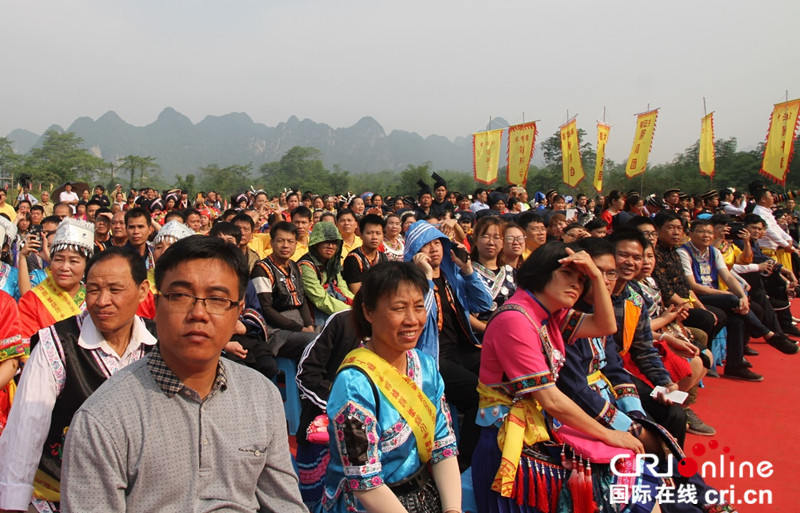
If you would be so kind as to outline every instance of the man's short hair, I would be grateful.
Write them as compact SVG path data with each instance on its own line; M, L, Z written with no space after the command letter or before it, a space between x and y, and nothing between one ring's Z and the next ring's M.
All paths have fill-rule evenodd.
M270 238L274 241L276 237L277 232L281 231L289 233L296 238L299 236L299 231L296 225L292 223L285 221L281 221L276 223L270 227Z
M95 186L95 189L99 189L103 194L105 191L105 187L103 185L99 184Z
M86 270L86 276L88 277L90 271L93 266L110 258L118 256L126 260L128 264L133 281L138 286L147 279L147 270L143 259L133 248L122 246L108 246L103 252L95 252L93 256L88 262Z
M30 210L32 211L30 212L37 211L42 211L40 212L44 213L44 208L42 205L36 204L38 205L33 205Z
M85 203L87 210L89 206L101 206L102 208L102 203L97 199L92 199Z
M188 208L183 210L183 214L186 220L190 215L195 214L199 216L201 215L199 211L197 209L193 208Z
M595 258L606 255L611 255L612 257L615 253L615 246L605 238L588 237L575 242L580 248L587 252L590 257Z
M744 226L755 224L761 224L766 226L766 223L762 217L756 214L751 214L746 215L743 220Z
M241 223L245 223L249 225L252 231L255 226L255 224L251 216L243 213L239 213L230 220L231 224L236 224L237 222Z
M346 215L350 215L356 218L356 215L352 209L348 208L343 208L338 211L336 217L337 224L339 220Z
M30 201L26 199L21 199L17 204L17 210L19 210L19 208L23 203L27 203L29 206L29 207L31 206L31 202Z
M214 224L209 231L209 236L214 237L219 237L222 235L232 236L236 241L237 245L241 244L242 234L241 228L235 224L223 221Z
M762 199L768 194L770 194L770 192L768 189L764 188L765 189L759 189L754 192L753 195L755 202L757 203Z
M237 276L239 297L234 299L240 300L244 298L245 292L249 279L249 268L246 258L240 249L217 237L211 237L203 235L193 235L177 241L168 248L160 258L156 267L155 274L156 288L161 291L166 272L176 269L182 263L194 260L216 260L224 264Z
M359 232L363 233L367 225L380 225L382 229L385 229L386 224L384 219L380 216L376 214L366 214L359 222Z
M186 223L186 218L184 214L179 210L171 210L165 215L164 220L165 224L171 220L176 219L182 223Z
M312 218L312 214L311 210L303 205L300 205L291 211L291 217L293 220L295 216L299 216L306 219L310 221Z
M61 219L60 217L56 215L52 215L52 216L45 217L41 222L41 224L45 224L47 223L52 224L56 224L57 225L61 223Z
M652 246L648 239L638 229L628 228L626 227L615 230L608 238L609 242L613 243L616 249L620 242L629 241L637 242L645 249Z
M634 216L627 221L622 227L629 228L634 228L638 229L641 225L648 225L655 226L654 221L650 218L646 216Z
M544 218L534 211L528 210L520 215L516 222L523 228L523 230L527 229L528 225L532 223L545 224Z
M690 227L690 231L693 232L697 229L704 226L708 226L713 228L713 222L709 219L701 219L699 218L692 221Z
M675 220L680 220L682 221L678 214L673 211L669 210L662 210L653 217L653 223L659 230L668 222Z
M586 230L590 232L602 228L607 228L609 223L603 219L599 218L595 218L587 223L585 226Z
M724 225L728 225L731 221L731 217L726 214L716 214L711 216L709 220L710 220L712 225L715 226Z
M127 226L130 219L141 218L145 218L148 227L150 223L150 216L144 208L140 207L136 207L127 211L126 212L124 217L125 219L125 225Z

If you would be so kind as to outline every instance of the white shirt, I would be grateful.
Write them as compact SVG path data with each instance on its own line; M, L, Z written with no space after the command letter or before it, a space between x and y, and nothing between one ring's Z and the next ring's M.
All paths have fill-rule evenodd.
M744 215L746 213L744 208L740 208L730 203L726 202L722 202L721 204L726 214L736 217Z
M79 201L79 198L76 192L72 191L68 192L69 191L62 191L59 196L59 202ZM76 205L72 204L71 207L73 214L76 210Z
M759 244L762 248L766 248L774 250L780 248L791 245L793 241L790 235L780 228L771 210L762 206L758 205L753 208L753 213L760 216L766 222L766 230L765 237L758 239Z
M49 327L40 331L40 342L31 352L30 358L24 369L14 400L5 430L0 438L0 509L27 510L32 497L34 476L41 457L43 445L50 427L52 412L57 398L63 389L66 375L62 359L58 357L59 350L55 342L48 336L41 336L42 332L49 331ZM141 318L134 317L131 340L124 354L120 356L113 350L94 325L90 315L86 314L81 328L78 345L85 350L93 351L111 375L142 357L141 345L154 345L157 341L146 328Z
M676 251L680 257L685 276L695 278L694 274L691 255L687 249L683 247L679 247ZM728 270L725 262L720 251L716 250L714 253L716 257L713 263L709 261L709 265L713 265L717 268L718 273L723 270ZM709 254L710 248L706 248L705 252L701 252L689 241L690 246L694 247L698 254L701 258L710 259L710 255ZM696 280L699 284L713 288L717 288L708 280L709 276L701 276L702 280Z

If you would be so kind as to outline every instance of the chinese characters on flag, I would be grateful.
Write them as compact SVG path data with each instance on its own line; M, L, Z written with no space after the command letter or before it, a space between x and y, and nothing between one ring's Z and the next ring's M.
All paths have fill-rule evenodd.
M637 120L636 131L631 152L626 167L626 177L631 178L637 176L645 171L650 151L658 113L658 108L638 115Z
M499 160L499 154L503 129L497 129L473 134L473 161L474 177L475 181L488 185L494 183L497 179Z
M699 145L699 160L700 174L713 179L715 172L715 158L714 135L713 112L703 117L701 123L701 133Z
M536 123L532 122L509 127L508 142L507 173L507 180L509 184L522 185L526 183L530 163L532 158L537 132Z
M762 165L761 174L778 183L784 183L793 152L793 146L800 108L800 98L775 105L772 113Z
M585 176L580 156L578 135L575 117L573 119L566 124L560 127L560 131L562 155L562 163L563 179L564 183L574 188Z
M598 122L597 127L596 163L593 184L594 187L599 194L602 190L602 185L604 166L604 159L605 149L610 130L610 125Z

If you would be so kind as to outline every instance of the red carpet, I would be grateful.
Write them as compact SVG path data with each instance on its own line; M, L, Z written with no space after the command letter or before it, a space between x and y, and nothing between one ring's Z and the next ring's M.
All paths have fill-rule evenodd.
M718 431L714 437L687 436L685 447L686 453L701 465L705 462L716 462L717 478L711 477L711 467L706 468L706 480L720 490L733 490L733 500L726 498L742 513L792 513L800 511L800 472L798 465L800 458L800 410L797 406L798 377L800 373L800 354L786 355L760 341L751 343L752 348L760 352L760 356L748 357L754 371L766 377L762 383L747 383L724 379L706 378L697 403L693 408L703 420ZM759 477L756 466L763 460L772 464L771 477ZM744 478L740 473L739 465L749 461L756 470L751 479L749 467L744 469ZM745 494L748 490L761 491L761 501L758 494L750 494L749 499L757 501L747 504ZM792 307L795 316L800 318L800 301L794 301ZM725 476L720 478L720 456L724 456ZM730 477L730 462L734 464L735 477ZM698 455L695 449L705 449L704 454ZM771 493L771 504L766 501Z

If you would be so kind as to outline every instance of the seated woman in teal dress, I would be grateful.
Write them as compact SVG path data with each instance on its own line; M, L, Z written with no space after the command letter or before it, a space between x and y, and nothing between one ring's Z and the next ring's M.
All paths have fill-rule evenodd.
M327 405L331 450L323 497L316 511L349 512L461 512L461 492L456 441L444 393L444 385L432 358L414 349L426 322L425 294L429 284L423 273L411 263L387 262L375 266L364 277L353 308L356 329L361 337L368 337L364 345L346 356L332 387Z

